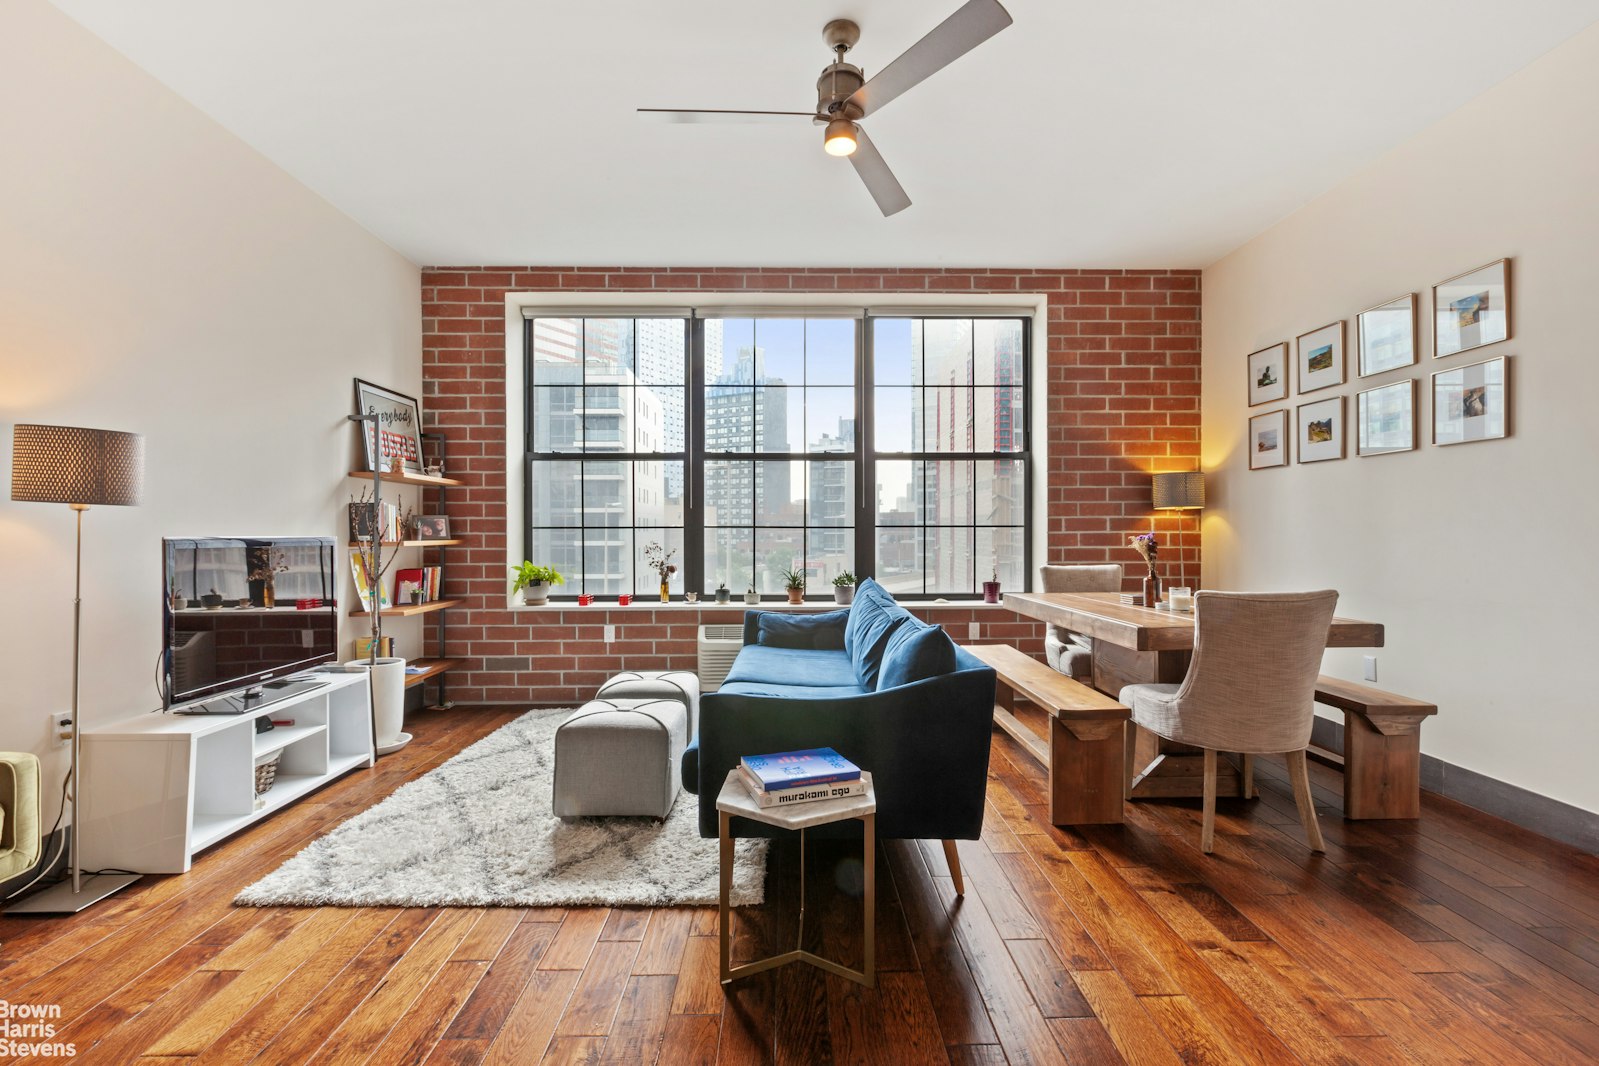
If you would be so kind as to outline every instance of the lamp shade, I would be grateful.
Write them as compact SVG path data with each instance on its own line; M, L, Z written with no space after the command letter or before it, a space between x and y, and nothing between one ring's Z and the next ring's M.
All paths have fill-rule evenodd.
M88 505L138 505L142 497L144 467L144 438L139 434L107 430L17 423L14 428L11 490L11 500Z
M1205 501L1205 483L1202 471L1157 473L1153 475L1153 506L1157 509L1194 509L1203 508Z

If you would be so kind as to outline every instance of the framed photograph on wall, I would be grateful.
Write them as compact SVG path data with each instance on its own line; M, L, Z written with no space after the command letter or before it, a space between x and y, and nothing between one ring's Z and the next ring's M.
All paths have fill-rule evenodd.
M376 414L377 423L367 422L361 424L364 459L368 470L398 471L408 474L423 474L420 407L416 399L357 378L354 382L356 411L358 415Z
M1364 378L1417 363L1417 326L1415 293L1408 294L1364 311L1357 318L1358 375Z
M1297 462L1309 463L1341 459L1345 458L1345 396L1338 396L1301 405L1297 408Z
M1282 342L1248 355L1249 391L1249 407L1273 401L1286 399L1288 395L1288 343Z
M1417 438L1415 416L1417 382L1411 379L1357 393L1357 456L1368 456L1415 450Z
M1433 443L1438 446L1508 437L1509 433L1509 356L1503 356L1487 361L1433 373Z
M1342 384L1345 380L1345 323L1341 320L1296 337L1296 359L1298 366L1298 393L1303 394Z
M1509 259L1502 259L1434 285L1434 358L1440 358L1506 340L1510 335Z
M1249 465L1251 470L1287 466L1288 413L1285 408L1251 417L1249 421Z

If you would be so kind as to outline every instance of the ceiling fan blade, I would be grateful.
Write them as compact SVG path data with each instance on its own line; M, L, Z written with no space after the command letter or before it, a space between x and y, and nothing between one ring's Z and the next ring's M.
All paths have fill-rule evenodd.
M864 84L846 102L859 107L862 115L869 115L973 49L1011 24L1013 18L997 0L970 0Z
M912 202L894 175L863 129L857 128L857 149L848 157L885 218L909 206Z
M699 109L665 109L641 108L636 110L640 118L674 124L745 123L783 122L792 117L816 118L813 112L719 110Z

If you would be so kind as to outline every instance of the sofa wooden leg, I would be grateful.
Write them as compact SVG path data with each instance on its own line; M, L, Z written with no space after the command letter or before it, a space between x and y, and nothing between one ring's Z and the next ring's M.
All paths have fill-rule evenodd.
M1253 755L1244 752L1241 756L1241 794L1244 799L1254 799L1253 784Z
M964 886L956 842L952 840L943 840L942 845L956 894L959 898L964 896Z

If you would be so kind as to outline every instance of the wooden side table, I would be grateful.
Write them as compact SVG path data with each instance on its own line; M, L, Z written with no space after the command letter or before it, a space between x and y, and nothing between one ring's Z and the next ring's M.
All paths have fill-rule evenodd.
M867 790L859 796L809 802L787 807L760 808L740 779L738 769L729 772L715 804L719 813L720 864L719 927L720 947L720 978L722 984L793 962L803 962L868 987L875 987L875 791L869 773L861 773ZM736 967L730 965L730 897L734 857L730 823L734 815L801 833L800 921L796 949ZM805 893L805 831L808 827L859 818L864 824L864 970L856 971L802 949Z

